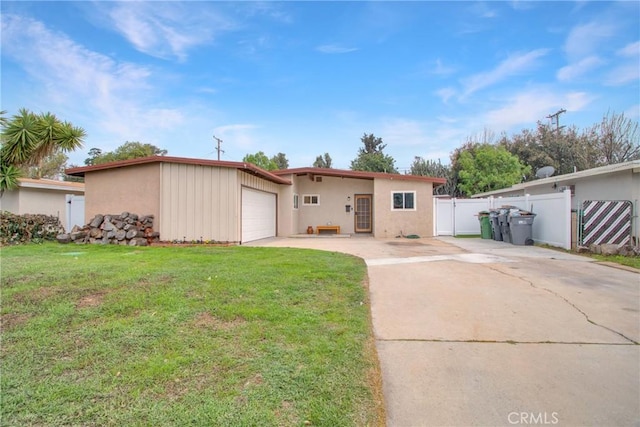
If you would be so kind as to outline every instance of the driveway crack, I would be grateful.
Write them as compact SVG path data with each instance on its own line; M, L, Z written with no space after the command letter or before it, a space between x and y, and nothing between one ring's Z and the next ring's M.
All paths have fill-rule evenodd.
M587 321L595 326L599 327L613 333L618 335L624 339L635 345L639 345L640 343L628 337L622 333L606 326L598 323L594 321L582 310L562 295L550 289L540 286L536 286L531 280L517 275L511 274L491 266L488 266L489 269L507 276L516 278L521 280L529 284L532 288L545 291L561 299L570 306L584 316Z

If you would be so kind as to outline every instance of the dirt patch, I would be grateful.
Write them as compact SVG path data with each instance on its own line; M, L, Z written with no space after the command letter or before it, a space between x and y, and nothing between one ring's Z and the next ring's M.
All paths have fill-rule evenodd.
M200 328L207 328L219 330L229 330L239 326L247 322L241 318L236 318L229 321L223 320L214 316L207 312L203 312L196 316L193 321L193 325Z
M12 313L8 313L0 316L0 330L11 329L17 326L24 324L31 317L27 314Z
M102 304L104 299L105 293L97 293L88 295L81 298L76 304L76 308L83 308L96 307Z

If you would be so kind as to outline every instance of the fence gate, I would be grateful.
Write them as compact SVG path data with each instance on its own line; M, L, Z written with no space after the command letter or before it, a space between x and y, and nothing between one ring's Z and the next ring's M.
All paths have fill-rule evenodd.
M581 245L586 246L593 244L631 244L632 220L632 211L633 206L631 201L585 201L583 204L581 227Z

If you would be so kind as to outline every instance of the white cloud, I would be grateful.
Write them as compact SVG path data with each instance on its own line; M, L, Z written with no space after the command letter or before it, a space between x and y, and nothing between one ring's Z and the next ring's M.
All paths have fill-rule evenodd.
M34 82L34 91L38 91L38 100L41 106L56 112L62 111L73 114L77 119L71 121L87 130L89 144L106 149L112 149L126 141L137 140L149 142L159 139L164 132L177 128L184 120L183 110L167 108L157 103L154 98L155 90L151 81L152 70L130 63L116 61L105 55L89 50L63 34L54 32L38 21L14 15L3 15L2 20L2 52L20 65Z
M604 64L602 60L596 56L590 56L585 58L584 58L577 62L566 66L561 68L557 73L557 79L560 81L570 81L575 79L583 75L602 64Z
M640 56L640 41L630 43L623 48L618 50L616 53L621 56L628 57L636 57Z
M611 86L618 86L626 84L632 82L637 81L640 77L640 69L637 63L623 65L616 67L609 72L605 80L605 84Z
M229 19L216 13L204 3L193 2L188 9L178 2L106 2L101 5L108 10L107 15L111 20L115 30L125 37L137 50L152 56L165 59L176 58L181 61L185 60L189 49L210 42L213 38L215 33L231 29L235 26Z
M590 56L598 50L603 41L613 35L614 29L611 25L598 22L591 22L591 23L575 26L570 32L565 42L564 49L566 54L571 61L577 60L586 56Z
M316 50L322 53L329 54L341 54L353 52L358 50L358 48L351 47L347 47L335 44L330 44L326 45L316 46Z
M384 135L384 141L394 145L409 146L419 145L425 143L425 136L420 122L414 120L402 118L388 118L383 120L381 133Z
M453 73L456 71L454 67L446 66L442 64L442 61L439 57L435 62L435 67L431 71L432 74L441 75L445 76Z
M214 129L214 133L217 137L230 143L232 141L234 145L242 149L250 149L256 145L256 138L253 134L253 131L259 127L252 124L230 124L228 125L219 126Z
M618 86L637 81L640 77L640 66L637 64L640 56L640 41L630 43L615 52L617 56L622 58L607 74L604 81L605 85L612 86Z
M456 90L452 88L448 87L449 88L443 88L436 91L435 94L440 97L444 104L448 103L449 99L455 95L456 95Z
M505 106L501 108L490 111L484 117L486 125L491 129L500 129L506 131L516 126L523 125L529 126L547 116L556 109L564 108L568 111L578 111L582 109L592 101L592 97L583 92L558 93L550 90L537 89L539 90L530 90L520 93L504 102Z
M513 54L503 61L494 69L488 72L477 74L468 78L463 81L465 88L465 95L469 95L483 88L496 84L509 77L515 75L528 71L537 65L538 59L546 55L550 51L547 49L537 49L526 53Z

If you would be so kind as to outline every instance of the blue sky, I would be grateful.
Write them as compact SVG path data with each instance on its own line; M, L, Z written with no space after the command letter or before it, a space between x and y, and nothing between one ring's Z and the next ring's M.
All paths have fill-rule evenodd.
M2 2L1 108L11 114L23 107L37 112L49 111L89 132L84 149L70 154L70 163L83 164L90 147L109 151L129 140L150 143L170 151L168 155L216 159L213 135L223 139L223 160L240 161L245 154L262 151L270 156L285 152L292 167L311 166L316 156L328 152L337 168L348 168L358 151L363 133L373 133L387 144L385 152L394 157L400 171L409 168L415 155L448 163L450 151L487 129L497 135L519 133L564 107L561 124L585 128L597 123L609 110L637 120L640 115L640 3L635 1L612 2L107 2Z

